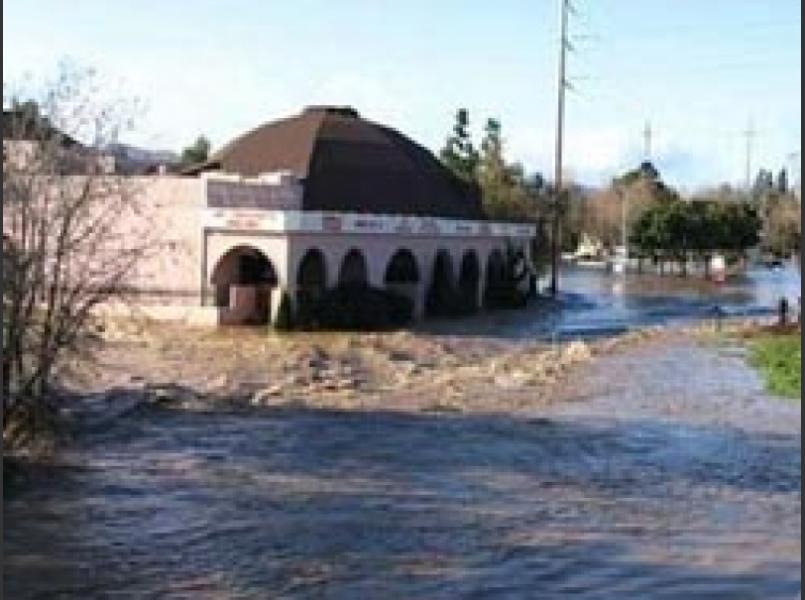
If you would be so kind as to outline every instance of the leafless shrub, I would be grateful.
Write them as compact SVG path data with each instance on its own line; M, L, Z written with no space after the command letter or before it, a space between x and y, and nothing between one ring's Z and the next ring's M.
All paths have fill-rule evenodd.
M74 355L88 349L95 308L126 293L126 280L146 254L158 250L132 182L115 174L111 159L103 155L102 148L131 126L132 106L129 102L101 100L93 73L62 67L58 77L36 92L4 89L3 142L3 318L2 322L3 372L3 436L7 448L19 447L54 425L52 395L60 368Z

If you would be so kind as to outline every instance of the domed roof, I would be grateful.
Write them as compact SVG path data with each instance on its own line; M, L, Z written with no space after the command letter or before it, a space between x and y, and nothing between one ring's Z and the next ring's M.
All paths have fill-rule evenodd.
M334 211L387 214L405 214L467 219L485 219L477 187L465 183L446 168L425 148L392 129L360 118L354 109L346 107L309 107L299 115L265 124L233 140L204 163L188 170L192 174L207 170L217 170L249 176L280 170L290 170L304 182L303 210Z

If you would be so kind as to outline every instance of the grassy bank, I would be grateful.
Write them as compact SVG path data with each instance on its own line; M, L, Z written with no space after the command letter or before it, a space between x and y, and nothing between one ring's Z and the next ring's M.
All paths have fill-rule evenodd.
M801 398L801 337L799 331L783 333L765 333L749 341L751 352L751 362L763 373L768 390L773 394L793 398Z

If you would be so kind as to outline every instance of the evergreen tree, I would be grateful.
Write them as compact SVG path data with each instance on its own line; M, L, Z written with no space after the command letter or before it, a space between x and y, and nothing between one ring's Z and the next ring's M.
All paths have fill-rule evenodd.
M788 190L788 177L786 168L782 168L779 172L777 177L776 184L776 190L779 194L783 195L787 194Z
M479 155L473 144L469 130L469 114L467 109L461 107L456 114L456 118L452 133L448 138L440 154L441 161L461 179L468 182L474 182L476 178L479 159Z
M537 216L539 199L543 199L548 193L546 182L542 176L537 174L529 178L520 163L508 163L505 155L501 122L493 117L487 120L484 130L484 136L480 145L480 152L475 149L468 130L469 118L466 109L460 109L456 115L456 123L453 130L440 154L442 162L457 175L464 180L478 185L482 195L484 210L489 217L502 220L517 219L532 219Z
M752 197L756 200L762 199L768 196L774 189L774 176L771 170L760 169L757 174L752 190Z
M508 202L508 191L507 170L503 155L503 143L501 135L501 125L498 120L491 118L486 121L485 134L481 144L481 154L479 164L479 180L485 204L493 215L501 212L501 207Z
M187 165L192 165L202 163L208 159L211 146L209 141L205 136L201 135L195 141L192 145L187 147L182 151L181 160L182 164Z

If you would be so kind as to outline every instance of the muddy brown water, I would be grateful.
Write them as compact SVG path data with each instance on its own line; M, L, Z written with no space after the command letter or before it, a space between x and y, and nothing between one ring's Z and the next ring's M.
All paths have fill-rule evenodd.
M186 412L147 407L110 426L81 436L56 465L28 469L7 485L4 509L4 597L10 598L795 598L800 590L801 540L800 404L767 397L736 349L707 347L682 339L644 345L598 360L563 392L563 401L535 412L508 415L314 411L257 409L249 412Z

